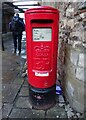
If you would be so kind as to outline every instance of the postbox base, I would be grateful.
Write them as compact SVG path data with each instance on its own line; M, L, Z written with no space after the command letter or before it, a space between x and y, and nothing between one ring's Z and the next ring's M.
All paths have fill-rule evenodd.
M29 100L34 109L39 109L43 110L48 109L54 106L56 102L55 99L55 94L56 96L55 90L56 86L54 86L50 88L46 89L42 89L34 88L31 86L29 88Z

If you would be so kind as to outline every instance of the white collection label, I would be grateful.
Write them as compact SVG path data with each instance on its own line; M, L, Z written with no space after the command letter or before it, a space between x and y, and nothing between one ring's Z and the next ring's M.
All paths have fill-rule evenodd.
M42 73L38 72L35 72L35 76L41 76L39 77L45 76L49 76L49 73L47 72Z
M50 28L33 28L33 41L51 41L51 37L52 29Z

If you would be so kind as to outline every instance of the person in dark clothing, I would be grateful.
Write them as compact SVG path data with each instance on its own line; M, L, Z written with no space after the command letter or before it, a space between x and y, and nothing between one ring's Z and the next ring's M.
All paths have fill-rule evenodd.
M9 27L12 32L13 39L14 43L14 52L15 54L18 47L19 54L20 56L21 50L21 43L22 37L22 33L25 29L25 26L22 18L19 17L19 14L16 14L16 16L14 16L9 24Z

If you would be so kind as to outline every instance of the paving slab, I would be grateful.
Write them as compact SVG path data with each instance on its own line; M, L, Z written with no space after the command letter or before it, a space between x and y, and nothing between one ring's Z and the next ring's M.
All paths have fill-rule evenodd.
M8 84L3 84L2 87L2 102L7 102L12 103L14 100L16 96L17 95L20 88L20 85Z
M10 53L6 51L2 52L2 69L4 65L5 66L9 66L10 70L12 68L16 69L19 65L20 67L20 63L24 61L22 61L23 59L21 57L17 56L14 54ZM4 69L3 68L3 70L4 70Z
M23 86L29 87L28 86L28 78L27 77L23 79L25 80Z
M33 114L32 115L32 110L30 109L16 109L14 108L11 113L9 117L10 118L22 118L20 119L25 118L32 118Z
M45 111L41 110L33 110L32 108L32 115L33 113L32 118L45 118Z
M13 106L13 104L6 103L3 105L2 112L2 118L8 118L9 115Z
M25 60L20 57L15 55L11 53L6 52L8 51L3 51L5 52L2 52L2 82L6 84L8 83L8 84L12 82L13 82L14 79L16 79L17 75L21 73L19 72L22 72L22 70Z
M12 71L8 69L6 72L6 70L2 72L2 82L3 84L7 84L8 83L9 84L10 83L17 77L18 71Z
M26 97L30 96L29 95L29 88L27 87L22 87L19 93L19 96Z
M25 109L14 108L11 113L9 117L10 118L32 118L30 119L35 118L44 118L45 116L45 111L41 110L37 110Z
M26 108L24 109L32 108L32 107L29 101L29 97L18 97L15 102L15 108L23 108L21 109Z
M66 115L65 108L63 107L59 107L57 103L53 108L49 109L47 112L46 118L67 118L67 113Z
M18 74L16 78L12 81L12 84L18 85L22 85L24 81L24 80L21 75L22 74Z

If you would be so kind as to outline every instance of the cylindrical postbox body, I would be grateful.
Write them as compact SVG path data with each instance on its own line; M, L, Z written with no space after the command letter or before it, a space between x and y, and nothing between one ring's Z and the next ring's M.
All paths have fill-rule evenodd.
M58 35L59 17L59 11L56 9L51 7L45 6L41 6L36 8L30 9L28 9L25 13L26 32L26 39L27 55L28 73L28 81L30 85L34 88L41 89L45 89L53 87L56 83L57 63L57 58L58 40Z

